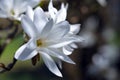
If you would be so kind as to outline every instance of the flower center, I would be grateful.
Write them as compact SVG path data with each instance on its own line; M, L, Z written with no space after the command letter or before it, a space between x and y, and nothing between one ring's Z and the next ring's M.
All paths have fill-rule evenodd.
M43 46L43 43L41 39L38 39L37 42L37 46L39 47Z
M10 11L12 15L15 15L15 13L13 9Z

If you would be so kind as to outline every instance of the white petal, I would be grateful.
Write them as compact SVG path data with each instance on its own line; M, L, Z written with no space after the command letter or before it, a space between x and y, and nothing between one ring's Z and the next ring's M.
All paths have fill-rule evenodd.
M14 57L19 60L26 60L30 59L36 55L37 53L37 51L35 50L29 49L27 46L29 45L25 44L19 48L16 52Z
M58 23L62 21L65 21L66 19L67 14L67 10L63 3L62 2L61 8L58 12L56 16L56 23ZM67 4L67 6L68 6L68 5Z
M62 77L62 75L57 66L51 57L47 54L43 52L42 53L40 52L43 59L46 65L51 72L60 77Z
M71 40L64 40L66 41L61 41L54 43L51 44L47 43L48 47L51 48L60 48L67 45L72 43L73 42L75 41Z
M29 1L28 5L32 7L33 7L37 6L40 2L42 0L29 0L28 3Z
M1 10L0 11L0 18L7 18L8 17L6 12L5 12Z
M50 33L48 37L49 40L54 40L52 39L56 40L54 39L60 39L61 38L69 32L70 28L69 23L66 21L62 22L61 22L55 25L54 26Z
M70 44L69 46L75 49L76 48L78 48L78 46L74 43Z
M55 59L55 60L58 65L61 70L62 68L62 61L60 59L56 58Z
M57 13L57 9L53 7L53 5L52 0L50 0L48 7L48 10L50 15L53 20L55 20L55 17Z
M40 1L41 0L14 0L14 10L20 12L18 13L22 13L26 11L27 7L27 6L31 6L32 8L38 5Z
M33 22L33 18L34 14L33 10L29 5L27 8L26 14Z
M61 51L57 49L51 49L53 48L49 49L51 48L45 50L48 51L45 53L48 53L50 55L60 59L66 62L73 64L76 64L66 55L62 53L64 52L61 52Z
M28 4L28 2L31 0L14 0L14 7L13 7L15 11L20 12L18 13L22 13L26 11Z
M28 35L30 37L36 37L37 32L36 28L33 23L31 19L27 16L23 15L21 21L22 26L24 30Z
M79 36L78 38L76 37L65 37L59 40L55 40L50 42L46 42L47 46L51 48L60 48L64 46L68 45L75 42L79 42L83 41L83 39L79 39Z
M10 1L6 0L0 0L0 9L1 9L5 11L10 11L12 9L13 5L13 0L8 0Z
M39 33L41 33L42 30L45 26L48 21L48 19L43 10L41 9L43 8L37 7L34 12L34 23Z
M68 34L64 37L69 38L72 40L74 40L74 42L81 42L85 40L84 38L78 35L70 34Z
M68 5L67 3L65 7L64 3L61 4L61 9L65 8L67 11L68 7Z
M36 39L32 38L28 41L27 45L28 44L27 48L28 47L30 49L36 49L37 45L36 44Z
M71 55L74 49L69 46L65 46L62 48L65 55Z
M45 11L45 15L49 18L47 19L51 19L51 17L48 11Z
M40 35L41 38L46 38L49 33L51 30L53 26L53 20L52 19L47 23L46 24L42 31Z
M75 34L77 34L80 30L80 24L73 24L75 25L70 25L70 33Z

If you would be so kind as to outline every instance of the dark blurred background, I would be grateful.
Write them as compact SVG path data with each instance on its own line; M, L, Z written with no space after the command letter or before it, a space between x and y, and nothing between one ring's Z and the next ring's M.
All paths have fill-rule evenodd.
M120 25L120 0L53 0L54 4L54 6L58 9L60 9L61 2L68 3L69 5L68 10L67 19L70 23L71 24L77 24L77 23L81 24L81 29L78 35L82 36L85 40L84 42L80 43L76 43L79 47L80 48L76 49L71 56L72 60L76 62L76 65L74 65L63 62L63 68L61 71L63 74L63 78L60 78L51 73L44 64L43 64L41 60L35 67L33 66L32 65L30 60L24 62L20 61L18 62L10 72L1 73L0 76L0 80L51 80L120 80ZM7 19L0 19L0 53L1 57L0 58L0 62L2 62L6 64L6 65L13 61L12 60L14 53L19 47L21 45L24 43L23 35L20 25L15 25L11 23L13 22ZM48 2L48 1L43 0L40 5L44 10L47 10Z

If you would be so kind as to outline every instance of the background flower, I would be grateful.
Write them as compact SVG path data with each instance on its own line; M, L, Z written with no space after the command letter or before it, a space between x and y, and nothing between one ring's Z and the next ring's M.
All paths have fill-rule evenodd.
M19 20L21 19L21 14L25 12L28 5L32 7L34 7L38 5L40 1L41 0L8 0L10 1L6 0L0 0L0 17L3 18L7 18Z

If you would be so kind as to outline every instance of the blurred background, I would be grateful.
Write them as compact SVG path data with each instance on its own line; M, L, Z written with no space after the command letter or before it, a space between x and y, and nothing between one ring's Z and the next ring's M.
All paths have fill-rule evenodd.
M76 62L76 65L74 65L63 62L63 68L61 71L63 75L63 78L60 78L51 73L43 63L41 58L39 63L38 61L36 66L31 65L31 60L25 61L18 61L10 72L0 73L0 80L52 80L120 80L120 25L120 0L53 0L54 4L54 6L58 9L60 9L61 2L68 3L69 5L68 10L67 19L70 23L71 24L77 24L77 23L81 24L81 29L78 35L82 36L85 40L84 42L80 43L76 43L79 47L80 48L76 49L71 56L72 60ZM25 41L23 37L23 33L21 27L21 25L17 25L12 21L8 19L4 19L0 18L0 63L4 63L6 66L10 63L12 62L15 51L22 45ZM40 5L46 12L48 5L49 1L47 0L43 0L40 4Z

